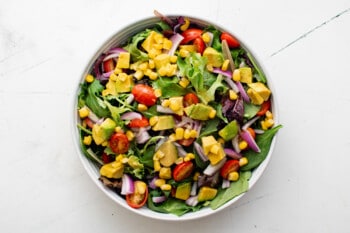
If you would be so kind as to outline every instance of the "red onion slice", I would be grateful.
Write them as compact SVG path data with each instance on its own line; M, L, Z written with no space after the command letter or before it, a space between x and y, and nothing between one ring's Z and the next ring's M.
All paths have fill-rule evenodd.
M208 158L204 153L203 149L199 143L195 142L194 143L194 147L201 160L204 162L208 161Z
M254 139L251 134L247 131L246 130L242 130L240 133L241 138L247 142L249 147L254 151L258 153L260 153L260 151L261 151L259 147L256 143Z
M160 203L161 203L167 200L166 196L156 196L152 197L152 202L157 204Z
M128 113L124 113L121 117L122 120L129 120L138 119L142 119L142 115L140 113L136 112L126 112Z
M169 49L168 53L170 56L174 55L174 54L176 50L180 44L181 42L184 38L181 34L177 33L175 34L174 35L170 37L170 39L172 42L172 46L170 50Z
M256 116L250 120L243 125L242 130L246 130L260 118L260 116Z
M128 175L124 173L122 177L122 184L121 193L122 195L126 195L134 193L134 183L131 177Z
M242 82L235 82L239 91L240 92L243 99L246 103L250 103L250 99L243 86L241 83Z
M202 172L206 175L211 176L215 174L215 173L221 169L221 168L225 163L227 159L226 158L226 157L221 160L221 161L214 165L209 164L206 169Z
M225 189L230 187L230 181L226 179L223 179L222 184L222 189Z
M225 148L224 151L227 156L234 159L239 159L243 157L242 154L238 153L232 149L230 148Z
M194 196L190 197L185 201L187 205L192 206L196 206L198 203L198 196Z

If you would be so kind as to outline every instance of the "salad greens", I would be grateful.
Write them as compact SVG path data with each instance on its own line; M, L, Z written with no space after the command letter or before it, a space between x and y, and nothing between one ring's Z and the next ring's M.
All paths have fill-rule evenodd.
M266 77L251 54L247 52L233 36L210 25L204 28L197 25L186 18L180 17L171 19L163 16L161 20L153 26L137 33L124 43L116 45L98 58L81 85L77 109L80 120L78 124L82 151L99 168L102 182L124 198L131 208L148 208L153 211L180 216L206 208L216 209L248 190L250 178L255 170L267 157L274 137L282 126L275 123L273 110L271 106L272 96Z

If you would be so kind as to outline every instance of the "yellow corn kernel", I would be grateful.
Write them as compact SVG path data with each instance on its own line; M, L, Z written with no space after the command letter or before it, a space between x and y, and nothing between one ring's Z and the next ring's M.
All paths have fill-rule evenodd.
M149 74L149 78L152 80L156 80L158 78L158 74L156 72L152 72Z
M184 162L184 158L182 157L178 157L175 162L175 164L180 164Z
M150 69L148 67L145 71L144 69L144 74L149 77L151 76L152 75L150 74L154 72Z
M188 56L189 56L190 52L184 49L180 49L179 51L179 55L184 58Z
M186 78L184 77L183 76L179 82L179 85L184 88L185 88L189 85L190 81Z
M159 177L162 179L171 179L172 177L171 172L171 168L169 167L162 167L159 172Z
M142 70L138 70L134 73L134 77L138 80L141 80L143 78L144 74Z
M79 117L82 118L86 118L89 114L89 109L86 107L84 107L78 110L79 114Z
M164 67L160 67L158 70L158 74L161 76L166 76L167 74L167 69L164 65Z
M148 55L150 59L154 59L155 57L161 53L161 50L158 50L154 48L152 48L148 53Z
M115 161L119 162L123 162L122 161L124 157L124 155L122 154L118 154L120 155L116 156Z
M175 112L181 109L181 105L177 102L175 100L171 99L170 102L169 108L173 111Z
M187 30L190 24L190 20L186 17L185 16L184 21L185 21L183 25L180 26L180 30L184 31Z
M216 114L216 110L214 109L213 108L209 114L209 118L211 119L215 118Z
M130 65L130 69L136 71L138 69L139 63L140 62L135 62L137 63L133 63Z
M195 159L195 155L192 153L187 153L184 159L184 161L188 160L187 161L194 159Z
M274 120L272 119L266 119L265 122L265 126L268 128L272 127L274 124Z
M183 138L185 139L189 139L191 135L190 130L191 129L185 129L184 132Z
M85 81L88 83L90 83L94 81L94 77L90 74L89 74L85 77Z
M236 100L238 97L237 93L235 91L231 90L229 90L229 96L230 100Z
M160 186L160 189L164 191L170 191L171 189L171 185L169 184L164 184Z
M104 141L104 143L103 141L101 145L105 147L108 146L108 141Z
M211 145L210 152L214 154L218 154L219 150L220 150L220 146L216 144L215 143L212 147Z
M163 40L163 43L162 48L168 50L170 50L172 46L172 41L166 38Z
M207 64L206 67L208 71L212 72L214 70L212 64Z
M261 121L260 124L261 124L261 128L264 130L267 130L268 128L266 124L266 121Z
M169 107L170 103L170 100L166 99L162 101L161 105L164 107Z
M237 181L239 178L239 173L235 171L228 174L228 180L233 181Z
M248 143L245 141L243 140L239 142L239 148L242 150L246 149L248 147Z
M154 69L155 67L155 63L153 59L149 59L148 64L148 65L150 69Z
M193 176L193 180L196 181L197 181L200 175L200 173L199 172L195 172L195 174Z
M220 137L220 138L217 139L217 142L223 145L224 143L225 145L225 140L224 139Z
M205 43L209 43L211 39L211 37L208 32L204 32L206 33L203 33L201 37L202 37L202 38Z
M184 135L184 128L176 128L175 132L175 136L176 140L180 140L183 139Z
M158 171L162 168L161 167L159 160L153 160L154 171Z
M137 106L137 110L141 112L149 110L148 109L148 107L146 105L142 104L138 104Z
M129 141L132 141L135 137L134 133L130 130L128 130L127 132L126 130L126 135Z
M176 137L175 133L173 133L169 135L169 140L173 142L176 141Z
M120 133L124 131L123 130L120 126L116 126L118 127L114 127L116 128L114 129L116 133Z
M143 194L146 192L147 186L145 182L135 182L135 192L136 192L142 195Z
M149 123L152 127L153 126L158 122L159 118L157 116L153 116L149 119Z
M240 70L238 69L236 69L233 71L232 78L234 81L240 81L241 77Z
M90 134L89 136L85 136L83 139L84 146L85 145L90 145L92 142L92 137Z
M265 114L266 118L269 119L273 119L273 114L269 111L268 110Z
M117 79L121 81L121 82L125 82L128 77L129 76L125 73L120 73L119 75L118 73Z
M227 58L223 63L221 69L225 71L228 69L229 64L229 60Z
M155 96L158 98L162 96L162 94L161 89L155 89L154 92Z
M190 129L190 138L197 138L198 134L196 130L192 129L191 131Z
M163 179L156 179L154 183L156 187L160 187L165 184L166 184L166 181Z
M175 55L171 56L170 57L170 62L172 63L176 63L177 62L177 58L179 58Z
M177 68L177 64L169 64L168 67L167 72L167 76L170 76L168 77L175 75Z
M114 74L119 74L123 72L123 70L121 68L115 67L114 72Z
M138 67L140 70L145 71L149 68L148 63L146 62L142 62L144 63L141 63Z
M248 164L248 159L245 157L243 157L239 159L239 163L240 167L245 165Z

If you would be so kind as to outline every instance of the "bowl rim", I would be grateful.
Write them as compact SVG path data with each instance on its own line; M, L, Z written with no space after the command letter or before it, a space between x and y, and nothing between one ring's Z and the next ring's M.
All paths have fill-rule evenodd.
M136 209L129 207L124 199L103 184L98 179L99 171L92 161L87 158L82 151L78 127L79 119L77 112L78 97L77 97L81 89L80 86L83 82L85 77L91 70L93 65L98 57L114 45L123 43L134 34L152 26L156 23L160 21L160 17L152 16L150 17L145 17L130 23L127 25L118 29L111 35L94 49L93 55L88 57L87 62L84 62L85 66L80 73L81 75L77 82L72 102L73 108L73 115L71 123L74 130L73 129L72 135L76 151L85 170L93 181L102 192L110 198L113 202L126 209L138 215L156 220L169 221L184 221L193 220L209 216L222 211L235 203L251 190L260 178L264 172L271 159L277 138L278 132L274 137L271 143L270 149L264 161L256 168L252 171L252 175L249 181L248 191L235 197L217 209L213 210L207 207L195 212L187 213L181 217L171 214L159 213L151 210L146 207ZM219 30L228 32L236 37L240 41L241 47L252 55L256 62L258 67L262 70L266 77L268 86L272 93L271 97L272 109L274 116L275 125L279 125L279 114L275 88L271 81L271 77L260 57L250 49L251 47L240 36L217 23L196 16L180 15L189 18L189 20L203 26L211 25ZM174 18L181 16L179 15L166 15L167 17Z

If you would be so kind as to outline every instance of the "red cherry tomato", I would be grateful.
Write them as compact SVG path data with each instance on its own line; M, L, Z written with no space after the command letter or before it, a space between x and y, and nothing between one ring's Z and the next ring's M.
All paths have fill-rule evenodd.
M192 93L187 93L184 97L183 102L185 107L190 106L190 105L199 103L199 99L196 94Z
M181 181L189 177L191 174L194 168L194 165L192 161L186 161L188 162L184 162L177 165L176 166L173 171L173 179L177 182Z
M262 116L265 115L266 112L270 109L271 105L271 104L270 100L266 100L268 101L263 102L259 111L256 115L258 116Z
M182 35L184 38L181 42L181 44L186 44L201 36L203 32L203 30L195 28L190 28L192 29L188 29L183 32Z
M238 40L228 33L224 32L223 32L220 37L221 41L226 40L229 47L232 48L236 48L240 46L240 44Z
M131 120L129 124L127 125L131 128L136 128L147 127L149 124L149 122L147 118L143 116L142 117L141 119L135 119Z
M179 144L186 147L191 145L194 141L196 139L192 138L188 138L190 139L182 139L177 141Z
M115 66L115 61L113 59L109 59L103 62L103 71L106 73L114 70Z
M254 139L255 139L256 135L255 131L254 130L254 129L249 127L247 130Z
M94 122L89 118L85 118L84 121L89 128L93 128Z
M155 104L157 99L157 98L152 87L144 84L136 84L132 89L132 94L133 94L136 101L147 106L151 106Z
M106 164L112 162L111 158L108 154L104 153L103 153L101 157L102 160L104 164Z
M112 151L117 154L122 154L127 152L129 148L129 141L127 137L124 133L114 133L111 137L109 141L109 144Z
M229 160L227 161L226 161L222 168L220 170L220 175L225 179L227 179L229 174L230 173L236 171L238 171L240 166L239 165L239 161L237 160Z
M193 44L195 46L198 53L203 54L204 51L206 47L205 43L201 37L198 37L194 39Z
M138 192L137 188L138 182L140 182L145 183L142 181L135 181L134 183L135 191L134 193L126 195L126 201L129 206L133 208L140 208L145 205L146 202L148 198L148 189L146 188L145 192L142 194Z

